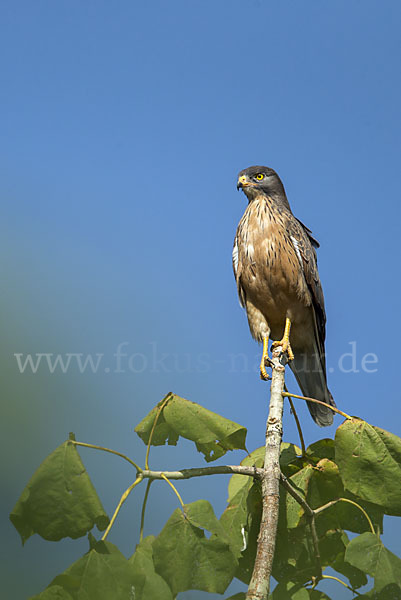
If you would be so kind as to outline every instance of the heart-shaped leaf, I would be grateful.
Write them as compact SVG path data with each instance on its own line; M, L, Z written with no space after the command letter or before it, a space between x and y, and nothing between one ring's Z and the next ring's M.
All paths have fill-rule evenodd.
M29 537L35 533L48 540L57 541L64 537L78 538L86 534L96 524L99 530L103 530L107 527L109 519L105 512L98 496L81 460L76 448L72 442L66 441L50 454L43 462L34 474L19 498L10 516L11 521L19 532L24 543Z

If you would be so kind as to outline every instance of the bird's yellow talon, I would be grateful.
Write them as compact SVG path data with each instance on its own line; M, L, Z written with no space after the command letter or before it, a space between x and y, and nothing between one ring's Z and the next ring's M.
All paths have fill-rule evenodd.
M260 379L264 381L268 381L270 378L270 377L266 370L265 366L261 364L260 369Z
M269 363L270 361L268 354L268 336L263 338L263 350L262 357L260 365L260 379L266 381L270 379L270 377L266 370L266 363Z
M282 347L282 354L287 353L288 359L289 361L294 360L294 354L291 347L289 340L289 336L291 327L291 322L289 318L286 318L285 331L282 340L278 341L274 341L272 344L272 349L279 347Z

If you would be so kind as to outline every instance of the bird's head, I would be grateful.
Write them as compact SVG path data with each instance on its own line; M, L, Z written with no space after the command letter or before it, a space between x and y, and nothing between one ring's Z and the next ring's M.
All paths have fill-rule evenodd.
M277 173L271 168L264 166L251 166L241 171L238 176L237 185L238 190L242 189L249 201L251 201L262 193L271 197L280 197L285 194L283 185Z

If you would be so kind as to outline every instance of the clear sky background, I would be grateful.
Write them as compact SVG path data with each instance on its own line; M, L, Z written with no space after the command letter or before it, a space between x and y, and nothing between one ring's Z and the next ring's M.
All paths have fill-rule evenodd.
M259 349L249 333L245 315L239 306L231 268L232 240L247 199L235 190L237 172L251 164L265 164L277 170L284 183L294 213L311 228L321 243L319 266L326 298L329 385L339 407L401 436L399 364L400 114L400 4L397 0L273 1L264 0L76 1L2 1L0 5L1 121L0 144L2 324L1 360L2 392L2 586L8 600L19 600L38 592L88 548L86 540L48 543L35 536L23 547L7 516L29 478L42 460L74 430L77 439L116 448L142 463L145 449L132 428L170 390L247 426L250 450L263 444L268 386L258 379ZM110 515L133 472L115 457L89 451L80 453ZM19 373L14 353L104 353L99 372L80 374L74 365L66 374L40 367L37 374ZM129 557L137 543L142 489L128 500L109 538ZM219 516L225 506L227 477L181 483L179 488L186 503L206 496ZM157 533L178 503L168 487L155 483L148 509L146 533ZM176 448L155 449L151 457L153 468L177 468L204 464L191 443L184 442ZM305 407L298 404L307 443L335 433L335 426L322 431L312 422ZM401 525L397 519L386 519L384 541L393 552L401 554ZM295 427L287 406L284 423L284 440L298 442ZM352 595L336 583L320 587L337 599L348 599ZM114 354L123 343L122 373L117 373ZM199 592L186 592L178 600L213 598ZM240 462L241 452L222 458L222 463ZM238 582L230 587L231 594L244 588ZM233 369L232 355L244 355ZM297 390L295 381L288 377L289 388Z

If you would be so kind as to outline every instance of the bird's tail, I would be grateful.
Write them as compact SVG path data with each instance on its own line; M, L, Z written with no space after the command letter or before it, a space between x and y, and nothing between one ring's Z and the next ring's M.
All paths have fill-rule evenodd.
M295 359L289 363L304 396L313 398L322 401L335 407L336 405L332 396L327 386L326 376L325 359L315 343L315 349L309 353L299 354L295 353ZM315 422L322 427L332 425L334 412L327 407L313 402L307 402L310 413Z

